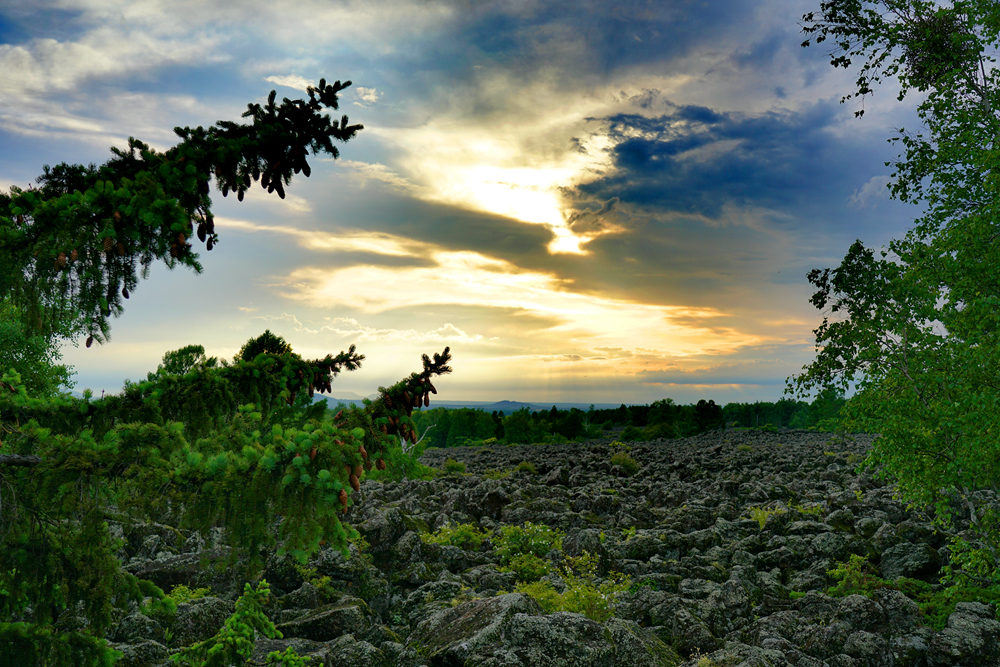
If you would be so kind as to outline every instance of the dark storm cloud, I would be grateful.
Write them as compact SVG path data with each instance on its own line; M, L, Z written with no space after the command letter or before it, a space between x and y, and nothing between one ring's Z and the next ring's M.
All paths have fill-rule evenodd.
M717 220L726 205L763 207L779 211L830 203L831 198L841 202L849 191L850 166L872 153L863 146L834 136L830 128L842 118L838 105L824 101L800 111L773 111L760 114L721 112L701 106L673 106L668 112L653 118L637 114L617 114L601 119L603 132L614 144L609 150L613 171L577 187L578 193L598 206L616 197L623 203L650 211L697 215Z
M753 19L754 4L735 0L707 3L636 0L610 3L604 0L543 0L521 3L495 2L473 3L458 0L450 25L443 26L443 32L410 36L411 41L381 62L379 71L369 73L404 94L425 97L429 88L442 86L441 74L446 73L449 88L458 88L474 82L481 74L495 68L530 81L540 70L566 73L550 80L555 87L572 89L638 68L656 66L686 56L704 44L725 43L736 25ZM482 98L477 113L490 113L492 101Z

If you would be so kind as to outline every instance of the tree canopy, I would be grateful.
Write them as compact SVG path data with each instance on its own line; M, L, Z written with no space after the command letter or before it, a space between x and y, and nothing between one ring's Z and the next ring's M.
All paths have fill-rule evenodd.
M995 2L976 0L946 4L914 0L834 0L822 3L820 12L804 15L805 46L831 40L831 64L859 71L855 90L844 99L875 95L877 85L892 77L900 83L899 99L919 91L918 113L923 126L917 133L901 127L894 139L903 151L893 163L892 196L925 207L909 232L878 251L856 241L838 268L811 271L809 279L816 289L811 302L826 314L816 333L817 357L791 385L803 393L830 386L857 390L845 409L850 426L878 435L868 460L894 479L902 496L919 506L933 506L940 528L952 535L951 575L954 580L999 582L997 565L1000 554L1000 513L996 496L1000 470L1000 390L996 370L1000 365L1000 185L997 172L998 94L995 54L1000 46L1000 13Z
M201 273L202 267L194 245L201 242L209 252L219 241L211 209L210 184L212 178L225 197L231 190L241 200L254 182L283 198L294 173L311 174L307 156L323 153L339 157L334 141L347 142L364 126L350 125L346 115L335 121L324 110L338 108L338 94L352 82L329 84L321 78L318 87L308 87L308 99L275 101L276 93L272 91L265 106L251 102L243 116L251 119L247 124L223 120L210 127L174 128L181 142L162 153L131 137L125 149L111 148L113 157L102 165L45 165L35 187L0 193L0 253L5 260L0 269L0 291L22 309L29 330L47 335L67 328L86 337L87 345L108 339L110 317L121 315L123 304L154 261L162 261L171 269L182 265Z
M261 571L262 549L275 549L303 561L324 543L344 551L355 532L342 522L365 471L395 465L393 447L400 439L417 441L412 412L417 405L428 405L434 378L450 372L450 350L422 358L422 369L379 391L378 399L331 415L313 394L328 392L338 372L357 370L365 358L354 347L319 359L302 359L282 337L269 331L247 341L232 362L211 357L196 343L165 353L161 364L141 382L126 382L121 393L100 398L71 396L58 390L69 382L70 369L59 364L58 341L86 335L86 346L107 341L109 324L154 260L201 271L194 243L203 243L208 251L219 241L210 210L209 181L241 198L254 181L282 197L294 173L311 174L306 156L322 152L338 157L331 140L348 141L362 126L330 119L323 110L337 108L337 93L350 84L320 82L303 100L276 102L273 90L266 105L248 105L249 124L220 121L212 128L176 129L181 143L162 153L134 139L102 167L62 164L45 169L37 187L0 194L0 431L0 664L110 666L118 655L103 639L116 614L133 602L163 599L164 592L126 572L115 555L122 545L110 529L155 521L207 535L212 527L223 527L233 570L253 579Z

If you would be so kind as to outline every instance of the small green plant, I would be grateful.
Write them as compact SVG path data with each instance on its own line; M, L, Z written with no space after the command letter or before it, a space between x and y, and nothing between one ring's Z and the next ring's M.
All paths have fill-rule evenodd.
M615 448L621 449L625 451L631 451L632 446L625 443L619 440L615 440L608 444L608 448L617 449Z
M548 552L554 549L561 549L564 535L561 531L542 524L535 524L526 521L523 526L513 525L504 525L499 528L500 534L495 540L495 550L500 559L502 565L509 565L515 556L523 554L532 554L540 558L544 558Z
M793 504L792 509L804 514L813 515L817 516L823 514L823 508L819 505L814 505L809 507L799 504Z
M299 655L290 645L282 652L274 651L268 654L267 658L266 667L308 667L314 664L321 664L314 662L314 658L305 658Z
M610 461L613 466L619 466L627 477L636 474L639 470L639 463L625 451L618 451L611 455Z
M517 580L521 582L530 582L538 580L552 571L552 568L548 561L531 553L519 554L511 558L509 564L498 569L502 572L514 572L517 576Z
M797 591L789 591L789 598L793 600L800 599L806 596L807 592Z
M237 600L235 613L227 619L222 629L215 636L183 649L169 658L171 662L182 667L232 667L245 665L251 656L258 634L274 639L281 639L282 635L264 613L263 608L270 594L267 581L261 580L255 589L247 582L243 595ZM301 667L306 664L290 647L283 653L273 652L268 655L269 664L285 667Z
M648 578L632 584L629 588L629 592L634 594L641 588L648 588L651 590L656 591L660 590L659 585L655 580L649 579Z
M450 474L455 473L460 474L464 474L466 470L466 464L464 463L450 458L445 461L443 469L446 474Z
M746 444L742 444L737 446L737 450L739 451L746 452L752 452L754 448L750 445Z
M496 444L499 440L495 437L491 437L482 441L482 444L485 445Z
M294 564L294 568L299 574L305 582L310 584L316 588L321 599L328 602L339 598L341 594L333 585L330 577L325 575L320 576L315 568L298 564Z
M535 598L546 612L565 611L580 613L597 622L604 622L613 615L615 605L622 594L632 586L630 577L612 572L601 582L597 583L597 556L584 551L580 557L566 559L571 564L560 569L559 574L567 588L560 594L548 581L539 581L527 584L518 584L516 590Z
M441 527L433 533L421 533L420 537L423 542L430 544L452 545L469 550L478 550L488 535L473 524L469 523L463 524L454 524L448 523Z
M449 603L452 607L456 607L462 604L476 599L480 599L479 596L475 595L472 589L462 584L459 591L454 598L451 599Z
M182 584L180 584L173 587L167 597L169 597L179 604L185 603L208 596L212 592L210 588L200 588L192 589Z
M501 479L509 477L513 470L511 468L506 470L488 470L483 473L483 477L487 479Z
M833 597L841 597L853 594L870 595L873 591L886 586L886 582L874 574L874 568L868 561L868 557L851 554L847 562L837 562L835 567L826 573L838 581L836 585L828 589L827 594Z
M623 530L623 534L627 542L634 537L637 533L637 529L634 525L630 527Z
M538 472L537 467L533 463L526 461L522 461L513 469L517 472L526 472L532 474L537 474Z
M748 510L752 519L757 521L761 529L763 529L768 517L772 515L777 515L784 514L786 510L782 508L767 509L762 507L752 506L748 508Z

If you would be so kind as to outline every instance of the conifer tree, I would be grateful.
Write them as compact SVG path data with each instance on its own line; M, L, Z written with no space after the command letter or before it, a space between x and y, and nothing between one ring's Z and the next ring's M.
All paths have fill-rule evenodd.
M330 415L312 403L315 392L328 392L337 373L358 369L365 358L353 348L319 359L302 359L283 338L268 331L246 343L232 363L207 357L199 344L168 352L156 372L99 401L57 393L60 371L27 378L15 369L0 368L0 665L111 666L116 656L103 637L128 602L164 598L163 591L125 571L115 555L121 546L108 527L155 521L206 534L213 525L223 527L235 570L251 580L260 573L262 550L274 548L303 562L324 543L344 551L354 531L341 522L366 470L385 469L387 448L399 439L417 441L412 411L436 392L432 378L449 372L450 351L423 357L423 369L380 391L377 400ZM6 340L41 340L37 356L51 367L57 359L45 341L85 335L87 345L108 341L109 322L155 260L200 271L196 243L211 251L219 240L212 218L209 185L212 177L224 196L233 191L240 200L255 181L281 198L294 173L311 174L306 156L323 152L338 157L332 140L348 141L362 126L333 121L322 111L337 108L337 93L350 84L320 82L303 100L276 102L273 90L266 105L249 104L246 124L222 121L209 128L176 128L181 143L161 153L134 139L104 165L45 167L36 187L0 194L0 324L13 318L17 326Z

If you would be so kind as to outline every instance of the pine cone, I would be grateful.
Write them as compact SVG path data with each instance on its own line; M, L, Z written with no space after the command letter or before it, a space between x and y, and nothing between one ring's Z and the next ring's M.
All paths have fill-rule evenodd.
M363 444L359 446L359 452L362 456L363 458L367 459L368 457L368 453L365 448Z
M93 342L93 335L92 335L87 338L86 343L86 348L90 348Z
M116 223L121 221L122 217L121 213L117 210L113 212L113 217Z
M338 495L338 498L342 506L344 512L346 512L348 508L348 495L344 489L341 490Z
M55 261L55 267L58 269L62 269L66 264L67 258L65 252L60 252Z
M127 287L123 287L122 292L123 298L128 299L130 295L129 291Z
M382 471L386 469L386 464L384 460L385 459L378 459L375 464L378 470Z
M70 260L73 261L77 261L79 256L77 250L75 249L71 251L70 256Z
M206 245L206 250L211 251L213 249L214 245L213 239L209 238Z
M424 407L429 407L430 400L429 396L430 396L429 392L425 392L423 395L423 401Z
M356 464L353 469L353 473L355 477L360 477L361 475L364 471L364 467L360 464Z
M178 257L179 252L178 251L178 247L176 244L172 244L170 248L170 255L175 258Z
M116 250L118 255L120 256L124 256L125 254L125 247L123 243L119 242L118 242L116 246Z
M386 407L391 408L392 406L392 400L388 393L384 394L384 402L386 406Z
M355 475L352 474L349 479L349 483L354 490L356 492L360 491L360 485L359 478Z
M429 383L428 382L428 386L430 390L430 392L436 395L438 393L436 389L433 384Z
M105 237L103 241L103 251L106 253L110 253L114 247L115 243L111 237Z

